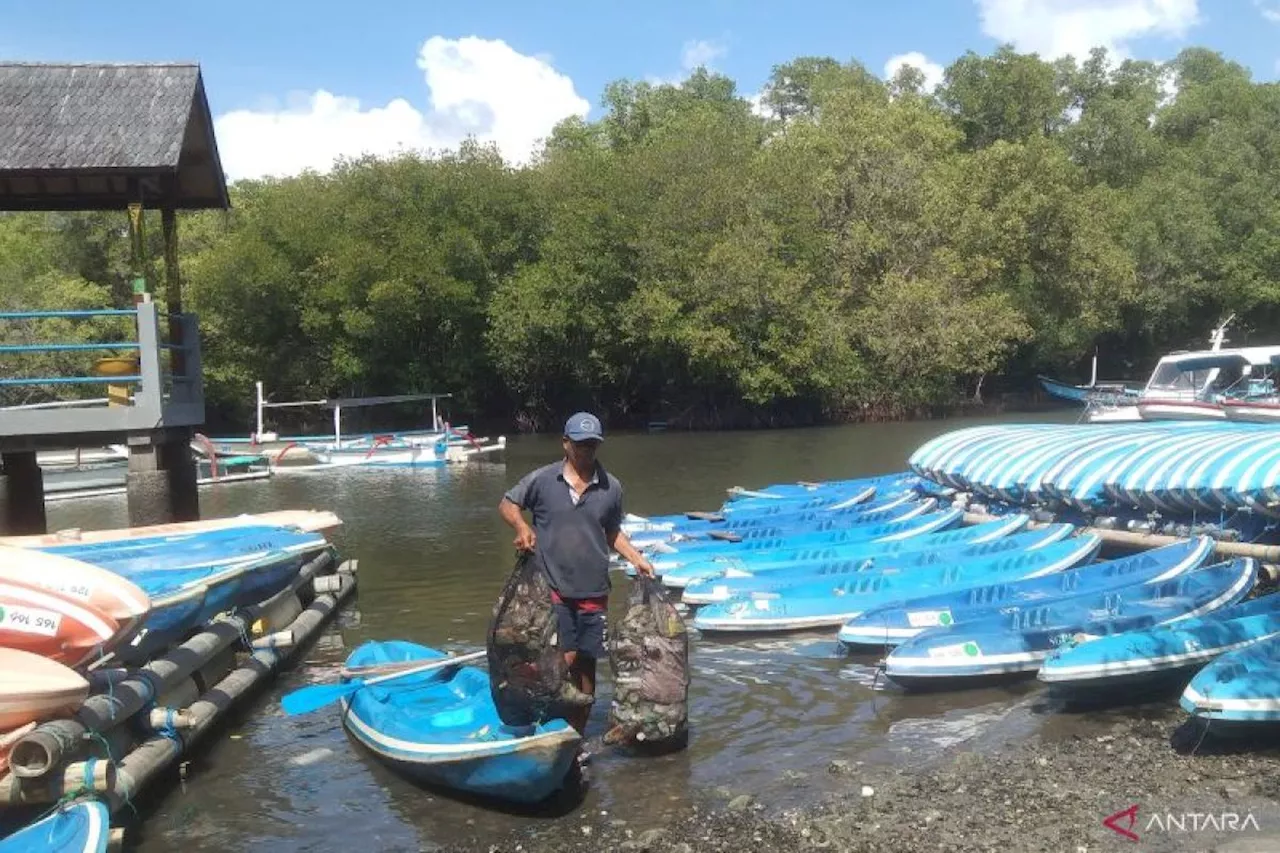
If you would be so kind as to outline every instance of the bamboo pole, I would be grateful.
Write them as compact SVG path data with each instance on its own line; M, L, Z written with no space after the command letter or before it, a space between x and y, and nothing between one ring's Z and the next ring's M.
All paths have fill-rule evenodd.
M18 740L10 750L10 773L21 778L38 778L50 773L66 759L83 752L92 733L106 731L133 716L149 703L190 676L245 635L262 610L269 607L275 596L262 604L247 608L240 615L211 623L201 632L162 657L147 664L135 673L114 684L107 693L90 696L71 718L46 722ZM327 549L305 565L288 588L277 595L294 594L299 588L308 587L317 572L331 564L334 555ZM4 793L0 790L0 803L4 802Z
M8 772L0 781L0 805L41 804L55 802L67 795L79 792L104 794L113 789L118 779L116 766L109 759L90 759L86 761L68 763L60 773L53 773L41 778L22 778Z
M1103 543L1120 549L1136 551L1159 547L1185 541L1185 537L1179 537L1162 534L1141 533L1086 526L1080 530L1099 536ZM1215 540L1215 553L1222 558L1251 557L1267 564L1280 564L1280 545L1233 542ZM963 518L965 524L972 525L994 520L998 517L980 513L966 512ZM1048 523L1033 521L1028 526L1031 530L1046 527Z

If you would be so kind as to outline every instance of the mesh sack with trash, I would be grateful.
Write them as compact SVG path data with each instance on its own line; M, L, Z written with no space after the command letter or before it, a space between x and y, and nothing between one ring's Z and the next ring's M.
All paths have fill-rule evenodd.
M659 583L651 578L639 575L631 586L625 614L611 631L609 650L614 679L614 693L610 711L609 727L604 739L607 744L655 747L680 747L688 740L689 639L685 623Z
M518 559L516 565L495 605L487 639L487 655L491 695L501 720L509 726L529 726L554 716L566 685L567 667L558 641L557 620L552 601L552 591L545 574L530 553L524 553Z

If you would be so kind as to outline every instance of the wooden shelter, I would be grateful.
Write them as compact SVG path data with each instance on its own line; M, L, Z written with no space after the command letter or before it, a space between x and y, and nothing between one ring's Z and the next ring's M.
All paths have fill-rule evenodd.
M193 64L52 64L0 63L0 210L124 210L130 202L163 209L229 208L228 195L214 136L212 120L199 67Z
M189 446L192 428L204 421L195 316L183 315L177 248L176 211L230 207L201 72L196 64L95 64L0 63L0 211L127 210L133 261L133 297L138 310L140 340L144 339L142 386L130 411L117 409L4 412L0 420L0 527L27 533L44 526L43 487L34 449L59 445L60 441L97 439L130 445L128 488L131 520L134 524L198 517L195 468ZM157 314L143 261L144 211L160 209L165 249L165 311ZM159 358L168 353L170 374L182 379L181 389L166 396L159 391ZM158 338L157 318L168 324L168 344Z

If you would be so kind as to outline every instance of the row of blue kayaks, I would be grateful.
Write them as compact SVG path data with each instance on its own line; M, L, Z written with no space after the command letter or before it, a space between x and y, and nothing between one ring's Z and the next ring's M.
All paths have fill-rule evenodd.
M1280 436L1273 426L1243 422L1179 422L1070 425L1034 424L972 427L946 433L920 446L907 461L912 471L933 483L1008 504L1061 506L1092 513L1116 507L1175 514L1253 512L1273 517L1280 498Z
M914 471L868 479L774 486L734 492L716 512L627 519L623 528L645 549L663 581L695 609L692 625L706 635L835 628L842 647L884 652L884 674L906 689L941 689L1013 678L1037 677L1068 698L1110 697L1156 685L1185 687L1183 705L1196 716L1222 720L1280 720L1280 595L1258 595L1259 566L1249 557L1213 563L1214 541L1201 536L1116 559L1099 560L1100 538L1069 524L1033 524L1025 513L964 527L961 511L947 505L946 488L963 488L959 481L940 486ZM1040 435L1038 447L1061 444Z

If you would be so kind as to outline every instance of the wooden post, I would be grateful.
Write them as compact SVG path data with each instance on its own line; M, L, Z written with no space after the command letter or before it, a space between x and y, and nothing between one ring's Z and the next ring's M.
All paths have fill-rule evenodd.
M165 278L165 294L167 310L169 317L169 343L181 347L184 343L184 333L182 324L176 315L183 313L178 255L178 242L176 212L173 207L167 206L162 209L162 227L164 246ZM171 355L171 370L174 377L186 375L184 352L175 349Z
M144 214L142 202L133 202L128 205L128 212L130 243L130 267L133 299L135 304L146 301L150 292L145 273Z
M190 449L190 429L176 429L165 435L132 435L127 439L130 455L126 483L127 498L130 526L136 526L198 520L199 510L196 465Z
M41 534L47 532L47 525L42 472L37 462L35 451L0 452L0 466L4 470L0 480L0 530L10 535Z

